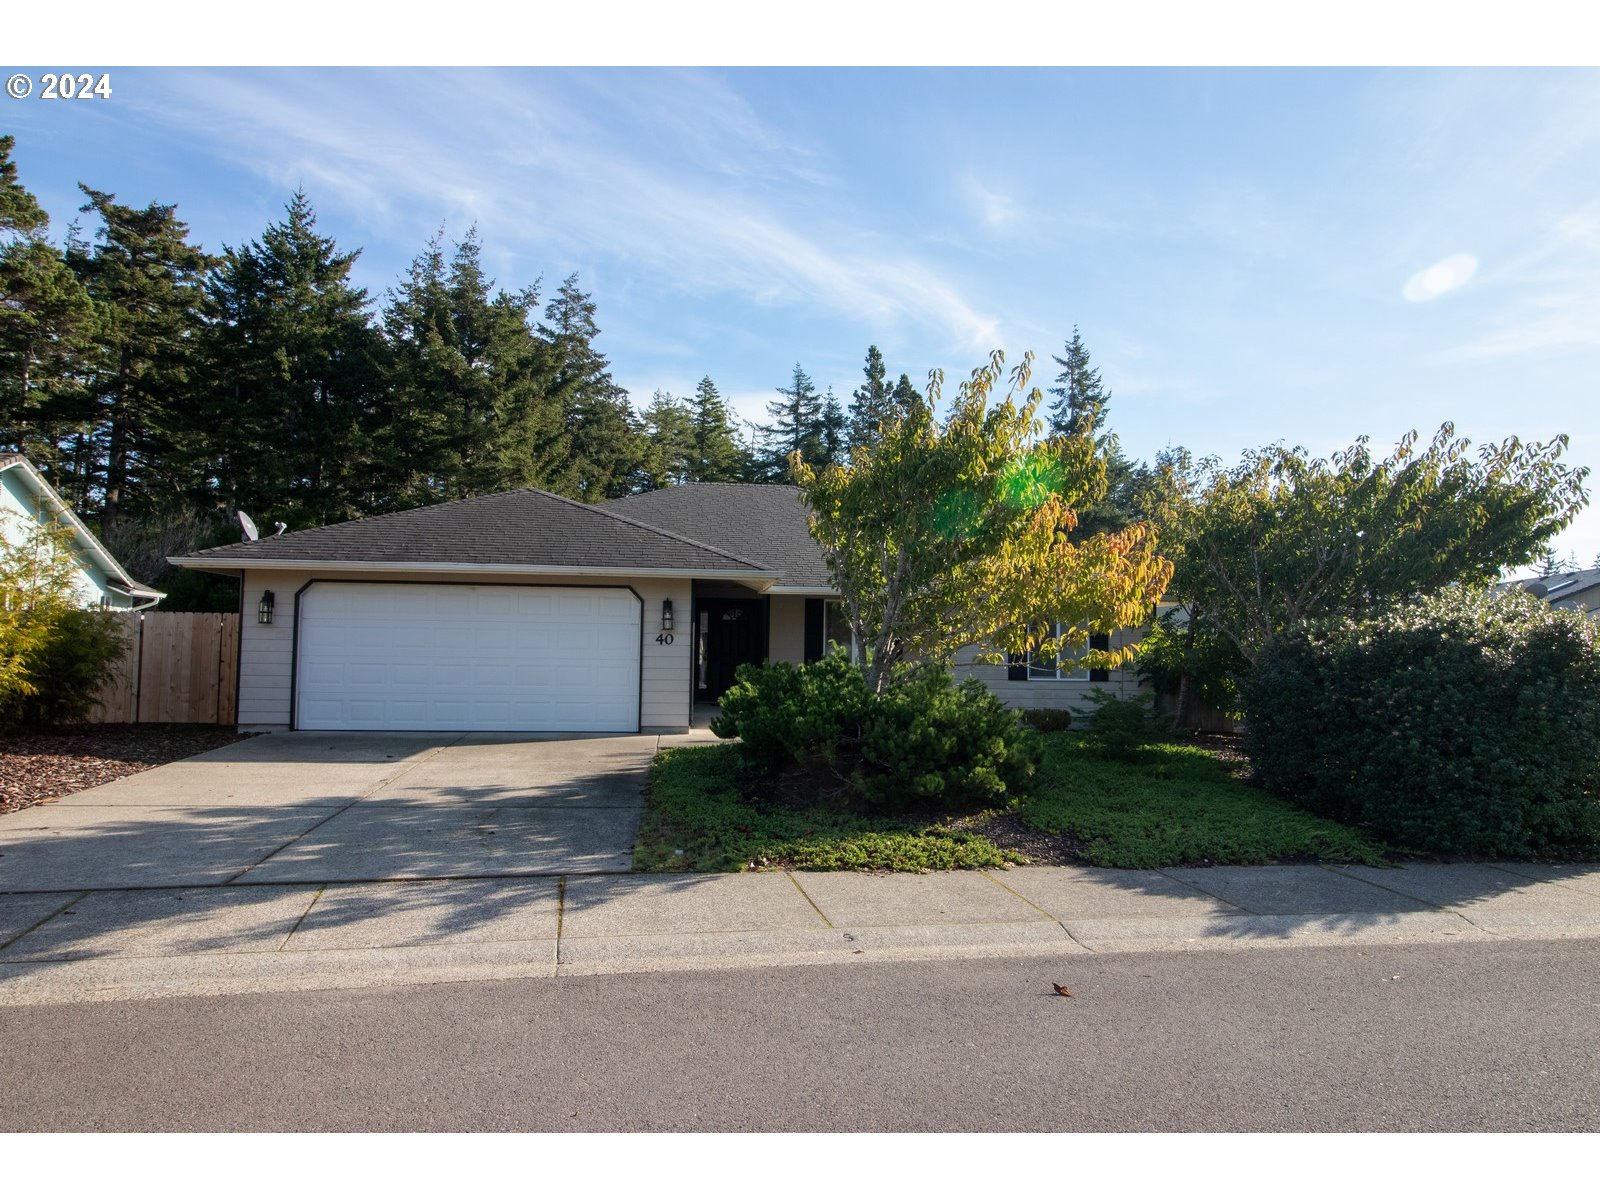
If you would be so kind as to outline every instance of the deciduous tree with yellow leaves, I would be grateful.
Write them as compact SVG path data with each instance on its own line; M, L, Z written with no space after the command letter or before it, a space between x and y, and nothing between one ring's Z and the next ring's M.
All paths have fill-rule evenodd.
M1008 374L999 351L962 382L946 416L937 418L944 378L935 371L925 395L884 428L877 445L860 448L849 464L815 468L796 454L790 462L809 509L811 531L822 546L870 687L880 694L899 664L952 661L968 646L993 662L1008 653L1058 654L1098 633L1146 621L1172 575L1172 565L1156 553L1156 532L1148 522L1074 541L1078 511L1105 494L1105 463L1088 437L1045 438L1036 415L1042 396L1030 386L1031 354ZM1093 650L1079 660L1087 667L1120 667L1132 650Z

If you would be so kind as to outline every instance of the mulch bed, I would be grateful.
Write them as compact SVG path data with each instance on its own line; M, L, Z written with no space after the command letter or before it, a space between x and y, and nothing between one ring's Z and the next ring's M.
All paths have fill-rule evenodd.
M14 811L61 797L163 764L177 761L242 739L231 727L182 724L152 724L144 725L101 725L55 730L0 733L0 813Z
M1031 865L1081 865L1086 862L1080 842L1067 836L1042 832L1027 825L1017 814L1009 812L986 812L948 822L950 828L986 837L1002 850L1012 851L1023 855Z

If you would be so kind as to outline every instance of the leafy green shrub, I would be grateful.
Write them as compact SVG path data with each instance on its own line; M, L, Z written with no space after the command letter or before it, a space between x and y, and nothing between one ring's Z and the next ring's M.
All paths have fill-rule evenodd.
M33 526L17 542L0 541L0 724L41 724L81 720L89 714L95 693L124 649L111 613L81 608L75 585L79 569L73 548L73 531L61 522Z
M1135 757L1141 747L1159 738L1163 730L1150 703L1144 700L1119 699L1098 688L1094 692L1096 707L1089 719L1088 725L1092 746L1107 757L1128 761Z
M1038 758L1037 737L981 683L970 679L955 687L948 672L932 667L903 671L876 697L869 690L861 672L842 650L801 668L785 663L740 667L737 684L725 693L711 729L721 738L739 738L738 756L746 772L769 774L785 767L821 758L840 761L833 774L847 778L873 811L895 813L919 806L971 806L996 802L1027 784Z
M1367 825L1381 837L1410 849L1447 856L1575 857L1600 851L1600 626L1520 592L1501 595L1453 588L1364 621L1339 621L1278 636L1267 645L1244 692L1246 746L1260 783L1322 814Z
M1040 732L1059 732L1068 729L1072 722L1072 712L1068 709L1046 708L1019 710L1018 717L1026 726Z
M30 688L13 693L0 702L0 723L31 725L52 725L82 722L90 715L96 693L111 675L113 665L125 650L122 634L111 613L100 609L65 609L52 612L26 658Z
M875 806L885 811L900 811L919 805L951 808L994 803L1024 788L1037 767L1040 752L1037 737L979 681L970 678L954 687L948 671L926 666L903 674L868 706L863 717L862 766L856 784Z
M861 671L850 663L847 652L838 648L823 659L800 668L785 662L741 665L737 670L737 683L722 695L720 715L711 723L717 737L741 739L741 756L748 767L764 771L815 756L833 758L842 739L859 740L862 717L871 697Z
M1193 700L1227 714L1238 712L1238 681L1248 674L1249 664L1236 645L1216 632L1209 622L1201 620L1190 634L1182 610L1173 610L1159 616L1139 642L1136 666L1139 679L1152 688L1158 696L1178 696L1185 673L1189 676Z

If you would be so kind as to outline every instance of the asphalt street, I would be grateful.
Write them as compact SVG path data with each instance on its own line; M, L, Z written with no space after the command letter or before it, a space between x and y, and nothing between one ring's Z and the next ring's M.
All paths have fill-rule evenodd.
M0 1128L7 1130L1171 1130L1596 1130L1600 1118L1600 940L1092 955L534 979L305 993L196 997L0 1009Z

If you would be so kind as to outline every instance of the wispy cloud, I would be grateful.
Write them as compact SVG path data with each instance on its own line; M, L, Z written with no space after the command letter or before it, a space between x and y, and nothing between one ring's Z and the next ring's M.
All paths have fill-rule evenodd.
M1600 199L1557 217L1526 251L1481 278L1481 288L1493 302L1485 328L1469 342L1453 348L1443 357L1456 361L1508 356L1542 350L1578 347L1600 347Z
M1410 276L1402 287L1402 295L1408 302L1417 303L1432 301L1459 289L1472 279L1478 268L1478 260L1472 254L1458 253L1440 260Z
M986 186L970 174L962 183L968 200L984 228L992 232L1004 232L1017 226L1022 218L1020 207L1013 197Z
M609 261L653 276L652 286L688 294L718 292L764 306L831 312L872 324L916 323L967 349L993 343L998 323L968 300L957 280L865 223L850 223L845 205L817 203L832 184L821 154L763 124L747 104L712 77L684 72L589 76L574 87L553 88L547 76L486 72L409 74L193 74L177 76L161 116L281 186L305 185L369 220L480 223L488 241L513 242L547 261L552 250L578 263Z

